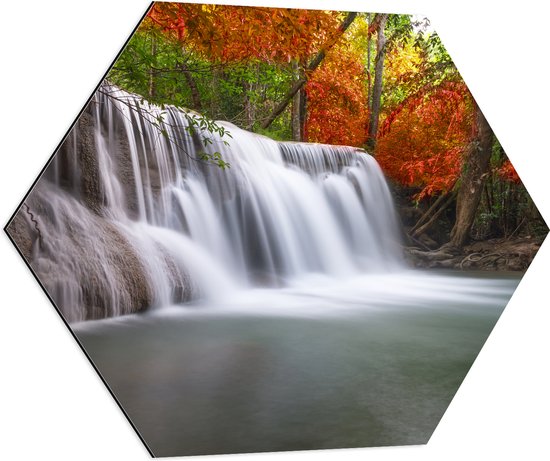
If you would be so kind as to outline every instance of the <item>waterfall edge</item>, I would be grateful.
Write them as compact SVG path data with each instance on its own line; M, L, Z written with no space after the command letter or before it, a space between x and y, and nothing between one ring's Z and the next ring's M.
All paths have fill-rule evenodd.
M184 302L262 283L276 286L293 277L316 272L342 278L361 271L383 271L400 266L396 217L389 191L379 167L371 156L351 147L275 141L225 124L232 135L229 147L219 136L210 143L204 141L205 132L191 134L178 110L168 108L168 142L160 135L151 119L162 109L148 106L153 113L140 118L126 105L97 94L61 145L47 169L7 229L30 266L67 321L72 322L116 316L142 311L152 307ZM229 171L197 161L205 151L210 155L218 151L230 164ZM134 96L117 89L117 94L134 103Z

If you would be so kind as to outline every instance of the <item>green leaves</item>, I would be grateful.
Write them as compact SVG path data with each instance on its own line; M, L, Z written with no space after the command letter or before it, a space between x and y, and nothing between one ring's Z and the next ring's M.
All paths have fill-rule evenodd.
M133 114L152 126L157 130L159 136L166 140L173 148L194 160L204 161L224 169L229 168L230 164L223 160L221 153L217 151L212 153L202 152L195 157L185 150L178 140L179 136L174 135L174 130L186 130L190 136L199 135L204 147L212 146L216 143L228 144L224 137L231 138L231 134L226 128L207 117L183 108L171 106L164 103L152 105L143 98L128 98L120 95L109 81L106 85L99 86L98 92L109 98L113 98L119 104L125 105ZM169 111L174 121L174 111L180 114L186 123L177 122L173 124L167 121ZM119 111L123 117L127 117L123 111Z
M219 141L212 135L216 135L225 146L230 144L220 138L227 137L232 137L229 131L224 127L218 124L214 121L202 115L190 112L182 108L176 108L178 112L182 114L187 122L186 129L190 135L200 134L200 138L205 148ZM223 169L229 168L230 164L224 161L220 152L207 153L205 150L196 154L199 160L215 165ZM159 125L160 132L168 139L168 134L165 128ZM164 122L163 118L164 112L157 118Z
M200 160L213 164L217 166L223 170L230 168L230 164L224 161L220 152L209 153L205 152L200 152L198 155Z

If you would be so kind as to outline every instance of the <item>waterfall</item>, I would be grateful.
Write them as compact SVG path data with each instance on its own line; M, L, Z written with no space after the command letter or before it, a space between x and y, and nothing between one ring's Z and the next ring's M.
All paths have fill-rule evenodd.
M158 107L114 87L103 84L67 138L26 202L37 217L41 235L40 242L35 241L29 256L33 268L69 322L117 315L196 298L223 297L230 291L262 285L282 286L309 274L322 274L339 279L367 272L380 273L402 268L396 216L388 188L377 162L364 151L351 147L275 141L243 130L226 122L217 122L230 136L191 127L190 120L201 121L200 117L173 107ZM218 152L229 167L223 169L203 158ZM31 230L29 218L20 212Z

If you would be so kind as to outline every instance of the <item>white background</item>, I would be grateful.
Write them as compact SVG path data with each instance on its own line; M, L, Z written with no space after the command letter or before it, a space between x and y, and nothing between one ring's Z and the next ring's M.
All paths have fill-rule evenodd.
M0 410L0 457L10 460L54 459L59 460L146 460L150 457L6 237L0 237L2 283ZM4 3L2 8L0 89L1 201L0 220L4 226L148 5L146 0L30 1ZM312 460L380 460L549 459L550 451L547 440L550 433L549 365L549 290L550 248L543 246L428 445L378 449L317 451L285 454L239 455L241 459ZM444 1L439 0L333 1L265 1L263 5L325 8L426 14L430 18L547 221L550 221L548 128L550 100L548 93L548 9L542 1L527 0L520 2L478 0Z

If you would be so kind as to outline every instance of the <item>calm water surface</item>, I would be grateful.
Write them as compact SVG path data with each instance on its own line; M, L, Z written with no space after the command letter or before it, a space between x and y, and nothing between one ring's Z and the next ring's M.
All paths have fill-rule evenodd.
M259 289L236 292L216 303L198 303L159 309L142 314L73 325L77 335L155 455L162 456L418 444L428 440L519 281L520 275L498 275L430 274L406 271L384 276L368 275L344 281L312 276L284 289Z

